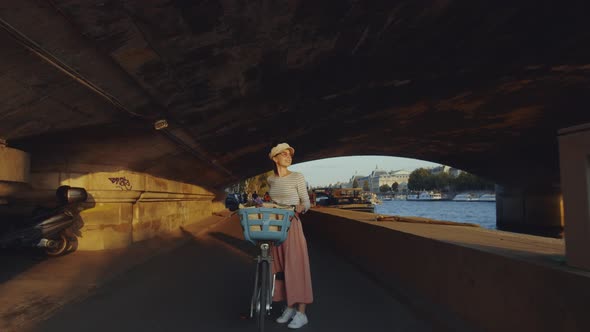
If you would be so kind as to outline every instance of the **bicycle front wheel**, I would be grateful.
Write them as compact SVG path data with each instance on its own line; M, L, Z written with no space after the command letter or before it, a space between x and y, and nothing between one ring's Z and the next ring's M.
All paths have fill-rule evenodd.
M260 264L260 276L259 280L260 282L259 286L258 309L257 316L259 332L264 332L264 327L267 314L267 309L269 298L269 294L270 290L269 285L269 266L267 261L262 261Z

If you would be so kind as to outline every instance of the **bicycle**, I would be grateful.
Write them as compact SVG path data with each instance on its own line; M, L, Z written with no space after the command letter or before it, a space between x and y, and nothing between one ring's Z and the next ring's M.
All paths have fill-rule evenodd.
M256 317L259 332L264 332L264 323L272 308L272 298L274 294L275 277L272 273L270 266L273 260L270 251L270 244L279 245L286 240L291 223L291 218L295 217L294 206L289 206L281 205L274 203L264 203L262 207L248 207L240 208L238 212L245 239L261 249L255 260L257 262L256 266L253 295L252 294L250 309L250 318Z

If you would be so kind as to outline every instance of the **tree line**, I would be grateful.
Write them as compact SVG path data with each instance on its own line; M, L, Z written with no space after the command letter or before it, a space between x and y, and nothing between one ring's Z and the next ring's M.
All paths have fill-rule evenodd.
M457 191L480 190L494 190L494 183L485 179L476 176L467 172L462 172L456 177L451 176L449 173L441 172L437 174L433 174L428 170L424 168L420 168L415 170L410 174L408 182L408 189L412 191L430 190L439 191ZM269 190L267 179L274 171L269 171L241 181L235 184L230 188L232 192L241 193L246 192L251 194L255 192L262 195ZM396 181L391 186L386 184L379 187L379 191L382 193L397 191L399 185ZM363 181L362 186L363 190L369 191L369 185L368 181ZM353 188L359 188L359 181L354 179L353 184Z
M494 190L494 183L490 181L467 172L462 172L456 177L454 177L448 173L442 172L433 175L428 169L420 168L415 170L410 174L408 182L408 189L415 191L425 190L444 191L456 191L479 190Z

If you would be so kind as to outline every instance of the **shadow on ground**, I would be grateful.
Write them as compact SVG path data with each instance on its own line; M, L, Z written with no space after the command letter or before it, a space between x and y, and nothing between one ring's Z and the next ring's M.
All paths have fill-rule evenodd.
M259 254L259 249L255 246L251 244L251 243L240 238L237 238L227 234L220 232L213 232L208 235L227 244L239 250L244 253L254 257Z
M25 271L47 259L48 259L47 255L41 250L33 248L28 248L24 249L0 249L0 266L3 266L0 270L0 284L4 283L12 279Z

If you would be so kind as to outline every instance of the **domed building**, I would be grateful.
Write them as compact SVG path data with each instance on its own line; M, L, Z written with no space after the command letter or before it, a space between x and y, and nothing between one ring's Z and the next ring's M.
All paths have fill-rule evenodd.
M391 187L394 183L398 183L398 190L403 190L407 188L407 183L411 172L406 170L399 170L387 172L388 171L378 169L378 166L373 171L368 177L370 185L370 190L375 193L379 193L379 188L384 185L387 185Z
M374 193L379 193L379 188L384 185L392 186L394 183L398 183L398 190L403 190L407 189L407 184L411 172L406 170L387 171L379 169L377 165L375 169L367 176L356 175L352 176L348 183L342 187L346 188L351 188L354 182L357 181L357 187L362 188L364 187L364 183L368 182L369 186L369 190Z

